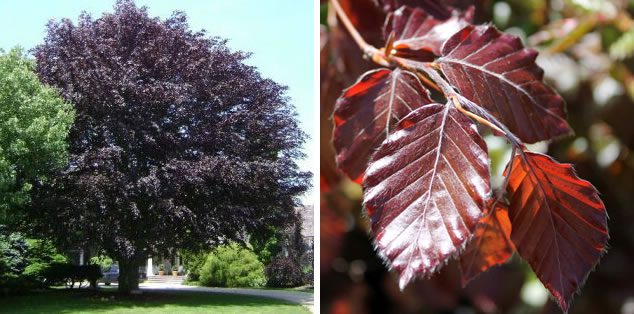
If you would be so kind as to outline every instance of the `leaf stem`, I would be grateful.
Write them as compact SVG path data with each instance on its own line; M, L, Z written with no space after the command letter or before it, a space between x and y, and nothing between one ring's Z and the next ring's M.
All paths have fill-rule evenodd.
M487 126L496 131L504 135L511 142L512 146L511 157L509 161L507 173L501 186L497 192L495 196L496 198L495 202L502 202L508 185L509 181L510 174L513 168L513 160L517 152L519 151L519 154L523 155L525 147L523 143L519 142L515 144L515 141L509 137L510 132L505 131L495 125L489 121L471 112L466 110L461 104L457 96L451 96L450 98L456 108L461 112L471 118L482 124Z
M390 61L400 68L404 69L416 74L421 81L428 87L433 89L439 93L446 94L447 88L444 89L436 84L436 79L427 73L424 69L420 69L416 66L410 66L406 60L402 58L391 56L389 56L388 59ZM415 62L416 65L419 65L420 62ZM426 76L420 71L425 72ZM420 63L424 65L426 63ZM426 77L429 76L429 78Z
M464 114L484 125L505 136L513 146L522 149L526 148L524 143L518 138L492 115L484 109L474 104L469 100L457 92L436 70L438 65L432 62L428 63L420 62L408 62L404 59L396 57L390 58L399 66L414 72L423 72L429 76L437 85L447 100L451 100L455 107ZM465 110L463 103L468 107Z
M420 79L426 84L437 91L444 94L447 99L449 95L454 94L455 92L451 85L442 78L433 68L433 63L415 62L409 62L405 59L399 57L395 57L391 56L389 61L391 61L401 68L408 70L417 74ZM425 73L431 80L424 76L421 72Z
M499 192L496 199L501 200L506 192L508 185L510 176L513 169L513 161L518 149L517 146L512 146L511 156L509 161L508 164L508 170L499 191L497 192ZM521 148L520 151L522 151Z
M378 49L371 45L367 43L356 29L341 6L338 0L329 0L332 5L339 18L348 32L353 38L364 54L372 58L376 62L374 55L378 53Z
M515 147L521 150L526 149L525 144L513 133L503 124L495 117L485 109L475 104L460 94L454 95L459 99L459 103L463 106L465 110L477 116L486 121L485 125L492 128L494 131L499 132L506 137L509 142Z
M492 115L485 110L479 107L458 93L437 71L439 65L434 62L420 62L412 61L391 55L391 51L386 54L386 53L367 43L352 23L341 6L338 0L329 0L333 8L346 29L366 56L370 58L376 63L387 67L396 66L415 73L424 84L444 94L445 98L452 101L455 107L464 114L484 125L505 136L514 147L521 150L525 149L524 143L511 132ZM391 50L393 33L388 40L388 47ZM463 100L467 106L466 110L462 104Z
M443 93L442 89L433 81L428 78L428 77L417 71L413 71L422 82L424 84L440 93Z
M341 6L338 0L330 0L331 3L337 15L342 22L344 26L349 33L363 52L365 56L369 57L374 62L380 65L388 67L391 67L390 61L394 61L391 55L394 36L393 31L388 38L386 47L384 52L367 43L360 34L350 20ZM402 62L398 62L398 66L411 71L416 74L423 84L441 93L443 93L442 89L435 83L424 75L412 69Z
M457 96L453 95L452 94L449 98L457 109L464 114L475 120L481 124L485 125L497 132L501 134L507 135L507 132L506 132L489 121L471 112L466 110L461 104Z

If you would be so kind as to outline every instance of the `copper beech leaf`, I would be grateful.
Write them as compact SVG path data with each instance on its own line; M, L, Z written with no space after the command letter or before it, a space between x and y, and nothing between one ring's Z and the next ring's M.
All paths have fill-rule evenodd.
M588 182L578 178L570 164L559 164L548 156L536 153L525 152L515 156L510 167L504 174L510 176L507 191L510 195L509 216L512 226L511 238L519 253L529 264L539 279L552 294L563 311L567 312L574 293L580 288L590 272L597 264L604 251L608 239L606 210L595 188Z
M334 145L337 152L337 162L340 169L352 179L360 183L371 155L391 131L396 123L413 110L425 104L431 103L428 92L422 85L416 75L410 72L401 70L378 69L366 73L352 86L344 91L340 98L336 102L334 114L335 129L333 139Z
M491 211L481 218L476 227L473 238L465 249L460 258L460 265L462 272L462 281L464 286L479 274L486 271L492 266L505 263L515 250L515 248L510 238L511 232L511 224L508 217L507 205L499 202L495 202Z
M474 10L470 10L463 14L459 15L457 10L445 19L438 19L428 13L420 8L413 8L404 6L389 14L384 29L384 36L387 38L392 31L395 36L394 47L396 56L408 58L419 59L419 61L429 61L433 60L433 55L437 56L441 54L441 48L443 43L454 34L469 24Z
M473 122L449 104L445 105L434 103L422 107L411 113L399 123L396 131L388 137L373 156L364 179L364 202L367 213L371 220L371 226L377 251L400 276L401 289L418 276L427 277L440 267L451 257L459 253L471 236L485 206L490 193L489 162L486 147Z
M378 3L382 6L384 11L388 12L392 12L403 6L415 7L423 9L427 13L440 20L444 20L449 19L452 15L452 8L445 4L436 0L378 0Z
M458 87L462 95L487 109L523 141L530 143L568 135L571 131L565 117L564 101L555 91L543 83L543 70L534 62L537 55L536 50L524 48L518 37L500 32L492 26L467 26L447 40L442 48L442 57L437 60L441 68L450 83Z

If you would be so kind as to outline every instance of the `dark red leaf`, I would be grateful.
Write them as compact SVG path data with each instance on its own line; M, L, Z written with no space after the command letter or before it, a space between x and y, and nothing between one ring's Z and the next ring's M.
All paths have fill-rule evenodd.
M364 193L365 207L372 223L372 228L378 253L400 274L401 289L417 276L428 276L440 267L452 256L456 255L471 236L486 204L490 191L488 160L486 145L478 133L475 124L451 105L431 104L417 109L399 123L398 130L391 134L372 157L364 183Z
M403 6L406 6L420 8L438 20L447 20L453 16L458 8L462 8L470 10L473 9L468 9L471 5L461 5L458 3L448 3L451 1L445 1L445 3L437 0L377 0L385 12L392 12Z
M511 224L508 217L507 205L499 202L496 202L492 211L481 218L474 233L474 237L468 245L460 258L460 264L462 272L462 281L464 286L475 277L495 265L505 263L512 254L515 249L510 239L511 229Z
M522 155L517 155L513 160L507 189L510 194L509 216L512 226L511 238L519 253L530 265L537 276L554 297L564 312L568 310L573 295L581 286L590 272L597 264L605 249L608 237L606 211L597 191L589 182L579 179L571 165L558 163L546 155L526 152Z
M364 74L354 85L347 89L337 101L334 113L335 128L333 140L337 155L337 162L340 169L352 179L360 183L371 155L386 137L397 122L413 110L425 104L431 103L428 93L414 73L397 69L393 71L388 69L378 69Z
M459 88L461 94L490 111L495 116L523 141L528 143L560 137L572 133L565 118L564 100L555 91L543 83L543 70L536 65L535 60L537 52L531 49L525 49L519 39L513 35L501 33L492 26L468 26L448 39L442 49L442 56L438 61L449 82Z
M413 8L404 6L389 15L385 25L384 34L386 38L393 31L395 35L394 49L396 50L395 55L400 57L416 59L420 61L429 61L433 60L433 55L430 59L430 52L437 56L441 54L441 48L443 43L454 34L469 24L468 20L462 15L458 15L457 11L445 20L438 19L419 8ZM415 56L418 51L421 57ZM467 15L471 15L472 11L468 11Z

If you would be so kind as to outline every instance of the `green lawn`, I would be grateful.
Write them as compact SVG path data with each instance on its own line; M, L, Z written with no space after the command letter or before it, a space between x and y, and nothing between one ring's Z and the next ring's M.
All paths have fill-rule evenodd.
M314 293L314 287L312 286L308 287L302 287L292 288L288 288L285 290L292 291L296 291L310 293Z
M235 313L239 314L256 313L310 313L307 309L300 305L293 304L278 300L248 296L225 294L217 294L186 292L145 292L141 295L131 296L122 296L111 290L103 290L97 293L86 291L52 290L43 292L35 292L28 295L20 296L0 297L0 313L141 313L145 314L156 313Z
M314 293L314 287L313 287L301 286L303 287L285 288L280 288L260 287L254 288L252 289L272 290L294 291L297 292Z
M253 289L272 290L276 290L293 291L309 293L314 293L314 287L312 286L301 286L303 287L286 288L282 288L260 287L244 287L247 289ZM193 286L203 286L197 281L187 281L183 284Z

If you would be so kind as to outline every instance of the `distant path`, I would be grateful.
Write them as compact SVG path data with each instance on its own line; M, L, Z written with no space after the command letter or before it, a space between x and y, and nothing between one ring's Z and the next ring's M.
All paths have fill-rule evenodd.
M305 292L280 290L251 289L247 288L228 288L206 287L191 286L176 284L152 283L140 284L140 290L176 291L208 292L213 293L237 294L244 295L257 296L283 300L303 305L314 313L314 294Z

